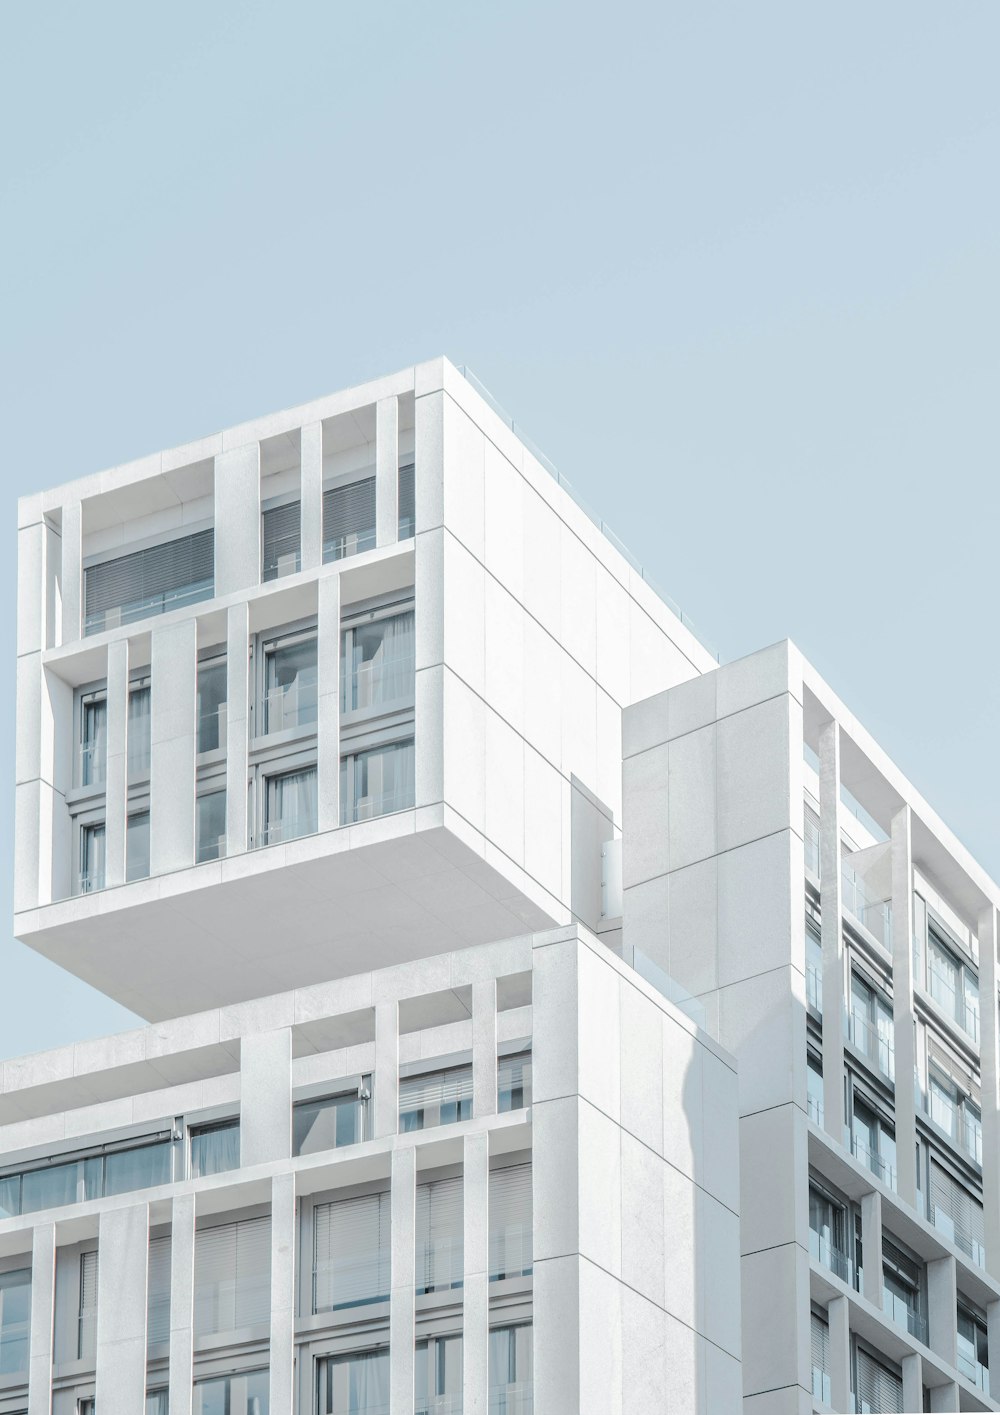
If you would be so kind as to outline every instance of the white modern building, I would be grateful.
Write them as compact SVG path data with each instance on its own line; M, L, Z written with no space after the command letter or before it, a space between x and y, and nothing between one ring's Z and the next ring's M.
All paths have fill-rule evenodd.
M623 712L716 669L715 660L466 376L442 360L22 500L19 526L15 906L17 937L150 1020L143 1030L3 1063L0 1084L0 1415L459 1415L632 1415L663 1410L735 1415L741 1404L739 1103L734 1059L705 1028L713 1018L662 970L664 930L639 947L622 932Z

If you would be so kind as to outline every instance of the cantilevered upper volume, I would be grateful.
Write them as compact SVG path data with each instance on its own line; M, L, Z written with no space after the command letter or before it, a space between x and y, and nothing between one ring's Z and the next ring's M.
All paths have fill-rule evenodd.
M19 522L16 933L25 942L148 1018L162 1018L579 920L595 927L602 916L600 850L620 832L622 708L713 668L713 658L457 369L439 360L21 500Z

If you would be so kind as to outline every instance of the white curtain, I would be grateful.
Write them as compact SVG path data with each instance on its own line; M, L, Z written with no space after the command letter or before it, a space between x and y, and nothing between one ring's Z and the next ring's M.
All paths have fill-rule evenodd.
M350 1360L347 1395L348 1403L342 1407L336 1402L333 1408L337 1415L387 1415L389 1414L389 1361L386 1352L377 1352L354 1358Z
M268 841L290 840L300 836L314 833L317 829L318 809L316 769L310 769L272 778L268 781Z
M373 687L373 702L392 702L412 697L414 692L414 614L409 612L384 621L382 643L373 660L377 671Z
M127 748L128 772L130 776L146 774L150 768L150 711L151 705L150 688L146 686L129 692L127 715Z

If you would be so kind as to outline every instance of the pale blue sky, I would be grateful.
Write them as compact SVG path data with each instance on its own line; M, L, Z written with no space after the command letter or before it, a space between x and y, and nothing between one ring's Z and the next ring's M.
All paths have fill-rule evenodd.
M13 548L14 497L442 353L470 365L728 659L791 635L988 868L1000 872L996 730L1000 692L995 643L1000 287L1000 8L994 1L845 4L496 4L39 4L0 15L0 394L4 415L4 507ZM0 950L0 1056L127 1026L131 1016L12 942ZM8 712L0 769L6 782L0 848L10 861L13 717ZM13 700L13 568L7 561L3 651ZM0 883L0 910L10 917L9 863Z

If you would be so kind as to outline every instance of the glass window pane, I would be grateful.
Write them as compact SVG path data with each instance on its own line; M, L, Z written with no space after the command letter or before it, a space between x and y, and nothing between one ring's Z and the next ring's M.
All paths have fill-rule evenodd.
M353 759L353 770L349 784L354 788L351 799L342 791L342 823L346 824L410 808L414 805L414 744L413 739L358 754Z
M363 1102L353 1095L323 1098L314 1101L297 1103L293 1109L293 1153L297 1155L314 1153L357 1143L363 1139Z
M111 1195L168 1183L171 1179L171 1146L169 1140L158 1143L110 1153L105 1156L104 1183L104 1195Z
M414 701L414 614L410 612L355 627L345 636L344 664L346 672L342 705L346 711L365 711Z
M198 795L196 805L196 857L198 863L223 858L226 850L226 794L225 789Z
M264 833L264 843L271 844L315 833L317 829L318 812L316 768L311 767L304 770L268 778L266 790L266 819Z
M106 778L106 737L107 701L103 698L86 700L82 703L82 735L79 779L82 786L103 784Z
M66 1164L56 1165L25 1172L22 1178L21 1212L28 1213L48 1208L77 1203L83 1196L81 1189L84 1178L83 1170L79 1161Z
M149 685L131 689L128 700L127 735L127 767L129 779L149 775L151 755L150 740L150 722L151 698Z
M240 1141L239 1122L235 1121L192 1130L190 1136L190 1164L192 1178L233 1170L239 1167L240 1157Z
M30 1310L31 1274L29 1268L0 1274L0 1374L13 1374L27 1371Z
M317 646L315 637L273 649L266 654L265 684L266 690L264 732L273 733L315 724L317 719Z
M320 1409L323 1415L389 1415L389 1359L387 1351L379 1350L327 1359L321 1372Z
M105 882L105 827L103 823L84 826L81 835L81 894L103 889Z
M198 746L199 753L217 750L225 745L225 736L227 685L227 666L225 660L211 662L199 666L197 678Z
M130 881L147 878L150 872L150 815L148 811L128 816L127 825L126 850L126 880Z

